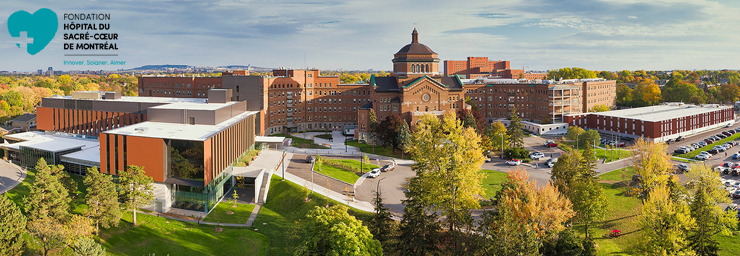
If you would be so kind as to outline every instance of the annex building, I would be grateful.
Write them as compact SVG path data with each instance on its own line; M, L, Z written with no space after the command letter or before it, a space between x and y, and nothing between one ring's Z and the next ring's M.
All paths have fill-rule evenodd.
M662 105L594 113L587 113L567 115L564 118L565 122L572 126L577 126L587 129L595 129L602 133L618 135L624 137L637 138L641 137L653 141L663 141L693 134L734 123L735 119L733 107L714 104L702 105L695 105L680 103L667 103Z
M468 57L467 60L448 60L444 61L444 76L457 75L465 78L472 79L480 77L491 77L509 79L543 80L547 79L547 73L528 73L523 70L525 69L511 69L509 61L498 60L498 61L489 60L488 57Z
M207 98L135 97L121 97L119 92L75 92L70 96L57 96L45 98L37 109L39 131L15 134L6 137L7 143L2 145L10 159L21 166L33 167L42 156L49 164L61 164L71 173L85 176L87 167L98 167L100 172L116 176L130 165L142 166L155 183L155 196L154 209L159 212L167 212L171 207L191 210L209 212L232 186L233 163L255 144L255 119L257 112L247 110L247 101L232 101L231 89L210 89Z

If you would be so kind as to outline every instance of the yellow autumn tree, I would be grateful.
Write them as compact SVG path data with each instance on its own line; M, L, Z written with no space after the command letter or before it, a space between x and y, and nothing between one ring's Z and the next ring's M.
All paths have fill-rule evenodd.
M670 156L667 153L667 145L663 143L655 143L647 141L641 138L637 140L631 148L637 153L631 159L633 165L636 170L636 174L640 175L640 184L635 189L640 195L647 196L654 187L661 185L665 185L669 182L672 165L670 160Z
M480 145L481 139L473 127L465 128L455 116L455 112L449 112L441 119L432 115L424 115L416 126L409 147L409 151L416 163L411 167L416 173L424 192L422 201L432 209L438 211L446 217L451 229L455 229L457 224L463 219L469 217L469 210L479 208L478 197L485 194L481 186L481 182L485 175L481 168L484 161L483 154Z

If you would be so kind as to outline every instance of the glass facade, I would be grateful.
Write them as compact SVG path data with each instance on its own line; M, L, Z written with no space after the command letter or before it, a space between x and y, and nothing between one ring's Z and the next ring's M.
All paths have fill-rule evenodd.
M204 181L204 145L202 141L169 140L167 142L169 154L170 173L170 177L181 179Z
M60 156L66 154L82 150L79 148L72 149L56 152L52 152L28 147L20 146L20 154L21 166L31 168L35 167L37 163L40 158L44 158L49 165L55 164L60 164Z
M172 203L171 207L190 210L207 212L211 210L224 195L225 192L232 188L233 185L231 181L232 173L231 166L210 183L204 187L171 184L172 198Z

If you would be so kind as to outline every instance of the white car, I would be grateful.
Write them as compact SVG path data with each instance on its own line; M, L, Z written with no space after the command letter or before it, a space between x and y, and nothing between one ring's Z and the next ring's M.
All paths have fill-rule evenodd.
M549 161L546 161L547 166L551 168L556 164L558 159L556 158L551 158L549 159L547 160Z
M534 152L530 154L529 157L534 160L537 160L546 156L542 153L540 152Z
M375 178L379 176L381 172L381 168L376 168L372 170L368 173L368 177L370 177Z
M710 157L710 155L704 154L700 154L694 157L696 158L694 159L699 160L703 160L701 161L708 160Z
M513 166L517 166L521 164L521 160L515 159L513 159L506 162L506 163Z

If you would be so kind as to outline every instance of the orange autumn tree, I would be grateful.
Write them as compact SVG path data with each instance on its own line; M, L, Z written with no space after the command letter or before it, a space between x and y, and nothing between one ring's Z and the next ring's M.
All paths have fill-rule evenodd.
M481 221L481 231L486 239L484 249L491 253L505 255L539 255L539 249L544 242L553 240L559 232L565 229L565 223L575 215L571 202L559 192L556 187L549 183L544 186L537 186L536 181L528 181L529 176L524 170L518 169L509 173L506 180L502 185L502 190L496 195L495 204L496 212L490 211L483 215Z

